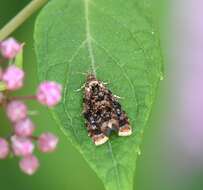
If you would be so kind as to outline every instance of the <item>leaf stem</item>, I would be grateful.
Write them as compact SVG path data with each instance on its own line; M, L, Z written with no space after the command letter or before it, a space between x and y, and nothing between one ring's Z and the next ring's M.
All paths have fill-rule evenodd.
M48 0L33 0L22 10L13 18L0 30L0 41L1 41L7 37L14 31L25 21L36 11L44 5Z

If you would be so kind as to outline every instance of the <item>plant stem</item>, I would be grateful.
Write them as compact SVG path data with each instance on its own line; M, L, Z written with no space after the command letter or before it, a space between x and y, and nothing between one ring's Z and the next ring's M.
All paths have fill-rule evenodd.
M0 41L4 40L7 37L15 30L25 21L36 11L44 5L48 0L33 0L21 11L12 19L0 30Z
M31 95L27 96L18 96L10 97L10 100L36 100L36 95Z

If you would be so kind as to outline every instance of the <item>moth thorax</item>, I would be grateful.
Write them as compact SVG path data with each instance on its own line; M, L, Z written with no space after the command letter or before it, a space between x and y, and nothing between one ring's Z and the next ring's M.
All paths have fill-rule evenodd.
M87 77L87 81L95 81L96 79L95 75L91 74L90 73Z
M98 85L100 83L96 80L92 80L89 82L89 86L93 87L94 86Z

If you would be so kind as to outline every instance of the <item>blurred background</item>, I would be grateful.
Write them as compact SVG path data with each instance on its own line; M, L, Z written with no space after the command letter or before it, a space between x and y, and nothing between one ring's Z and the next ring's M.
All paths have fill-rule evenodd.
M154 109L145 133L140 155L137 161L137 167L135 177L135 185L134 189L141 190L203 190L203 184L203 115L203 34L203 0L156 0L156 12L159 16L163 51L165 62L165 78L161 83ZM41 166L38 172L32 177L23 174L18 167L18 160L15 158L0 161L0 189L7 190L43 190L45 189L54 190L58 189L63 190L105 190L101 182L79 154L57 127L55 123L46 109L34 102L29 102L29 108L32 110L39 110L39 115L32 117L35 123L38 127L37 132L47 131L51 131L57 134L60 138L59 146L56 152L51 154L38 154ZM18 95L34 93L38 83L37 78L37 71L33 43L33 32L34 22L37 14L35 14L12 35L18 40L26 43L24 58L24 67L26 71L26 88L18 92ZM0 0L0 28L22 9L30 0ZM0 111L0 136L8 133L9 129L9 125L2 111Z

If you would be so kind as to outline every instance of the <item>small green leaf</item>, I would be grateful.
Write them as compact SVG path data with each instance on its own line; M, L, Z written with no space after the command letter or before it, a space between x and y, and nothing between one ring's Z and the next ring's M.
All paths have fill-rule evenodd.
M15 62L14 62L16 66L22 69L23 67L23 46L20 51L17 55L15 59Z
M71 0L52 0L41 12L36 22L35 29L35 46L38 62L38 68L40 80L55 80L63 84L64 88L62 102L52 111L56 121L67 137L80 152L103 182L106 190L133 190L133 178L137 156L140 151L139 147L142 139L144 127L148 120L156 92L159 81L162 77L162 58L160 52L159 39L159 35L152 19L151 0ZM84 124L84 120L81 115L82 109L82 92L75 91L85 83L85 76L81 73L86 73L90 71L96 74L98 79L109 83L108 87L117 95L124 98L120 101L127 113L133 127L133 134L129 137L121 137L113 136L110 141L100 147L96 147L88 136Z

